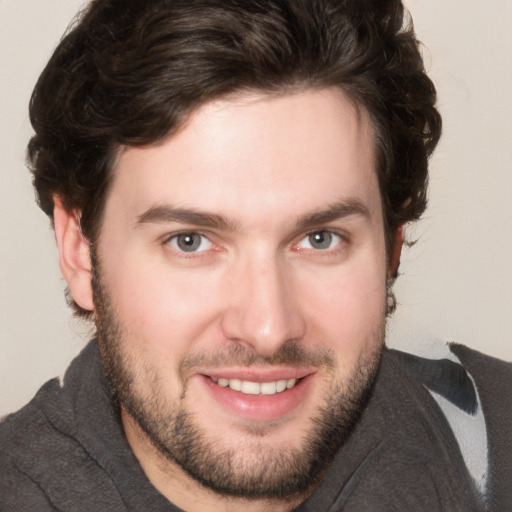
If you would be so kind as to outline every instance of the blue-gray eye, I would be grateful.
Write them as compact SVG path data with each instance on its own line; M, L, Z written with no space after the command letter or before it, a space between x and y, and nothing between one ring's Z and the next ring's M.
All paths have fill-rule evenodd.
M191 253L201 252L209 249L213 244L203 235L199 233L195 232L184 232L174 236L169 240L169 244L176 249L182 252Z
M341 242L341 237L333 232L323 230L310 233L301 241L300 246L305 249L324 250L331 249Z

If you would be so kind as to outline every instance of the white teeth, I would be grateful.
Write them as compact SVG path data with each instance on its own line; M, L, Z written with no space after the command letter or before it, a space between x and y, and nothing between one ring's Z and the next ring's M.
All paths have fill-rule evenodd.
M287 389L294 387L297 381L297 379L293 378L294 379L289 379L287 382Z
M285 390L287 387L287 381L285 380L280 380L276 382L276 390L277 392L281 392Z
M265 383L260 383L261 394L267 395L271 395L276 394L276 382L269 382Z
M260 389L261 387L259 383L252 382L248 381L242 381L241 384L241 390L240 390L242 393L255 395L260 394Z
M218 383L219 386L224 387L228 387L229 383L229 380L224 378L219 378L217 383Z
M229 381L229 387L234 390L237 391L241 391L242 387L242 381L238 379L232 379L230 380Z
M228 387L235 391L239 391L245 394L256 395L260 394L267 395L271 395L282 392L295 386L297 379L282 380L260 383L238 380L240 379L213 378L212 380L222 387Z

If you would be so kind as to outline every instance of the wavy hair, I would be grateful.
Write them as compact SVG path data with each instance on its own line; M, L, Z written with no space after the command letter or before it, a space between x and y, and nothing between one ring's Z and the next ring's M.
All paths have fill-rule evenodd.
M53 194L60 196L66 209L79 211L83 234L93 243L98 236L112 169L119 147L157 144L173 134L194 110L206 102L240 91L259 91L275 95L307 89L338 87L358 105L368 111L373 125L379 184L382 198L388 249L397 228L404 223L418 219L425 209L427 200L428 160L441 135L441 118L435 107L436 91L426 73L412 24L400 0L92 0L62 39L36 84L30 103L30 117L35 133L28 145L28 162L32 172L39 205L48 216L53 217ZM86 313L74 305L80 315Z

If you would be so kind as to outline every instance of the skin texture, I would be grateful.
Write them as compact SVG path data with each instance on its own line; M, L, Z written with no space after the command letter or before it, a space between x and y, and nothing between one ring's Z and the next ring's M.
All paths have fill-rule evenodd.
M91 264L91 249L79 232L75 213L66 211L56 197L55 224L61 267L77 304L95 312L101 349L111 380L122 403L122 418L128 440L152 484L176 504L189 511L248 509L290 510L311 491L324 466L310 469L320 450L317 438L327 439L322 448L332 453L354 421L377 367L384 340L386 285L395 263L387 264L381 201L375 169L370 122L364 110L356 108L339 90L320 90L273 97L254 93L210 103L198 109L178 133L158 146L122 149L117 160L99 239L94 251L95 269ZM261 382L297 377L300 384L280 394L254 397L220 387L210 379L222 377ZM208 482L196 472L201 464L205 473L219 472ZM176 446L177 432L186 432L186 445ZM292 478L297 484L295 495L283 485ZM298 461L304 461L300 476L294 473ZM326 432L325 425L334 423L340 427ZM399 248L393 252L393 262L399 258ZM194 470L189 460L200 458Z

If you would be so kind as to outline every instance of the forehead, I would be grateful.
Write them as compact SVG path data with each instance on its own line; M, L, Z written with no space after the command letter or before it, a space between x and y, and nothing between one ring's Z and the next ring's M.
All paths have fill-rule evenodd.
M209 103L196 110L181 129L162 144L143 148L126 148L120 154L114 170L114 177L107 204L106 216L116 205L131 215L139 215L150 207L169 204L182 208L193 208L239 218L258 211L269 216L292 217L347 199L356 199L364 203L369 210L380 210L371 123L365 110L357 107L339 90L326 89L279 96L248 94Z

